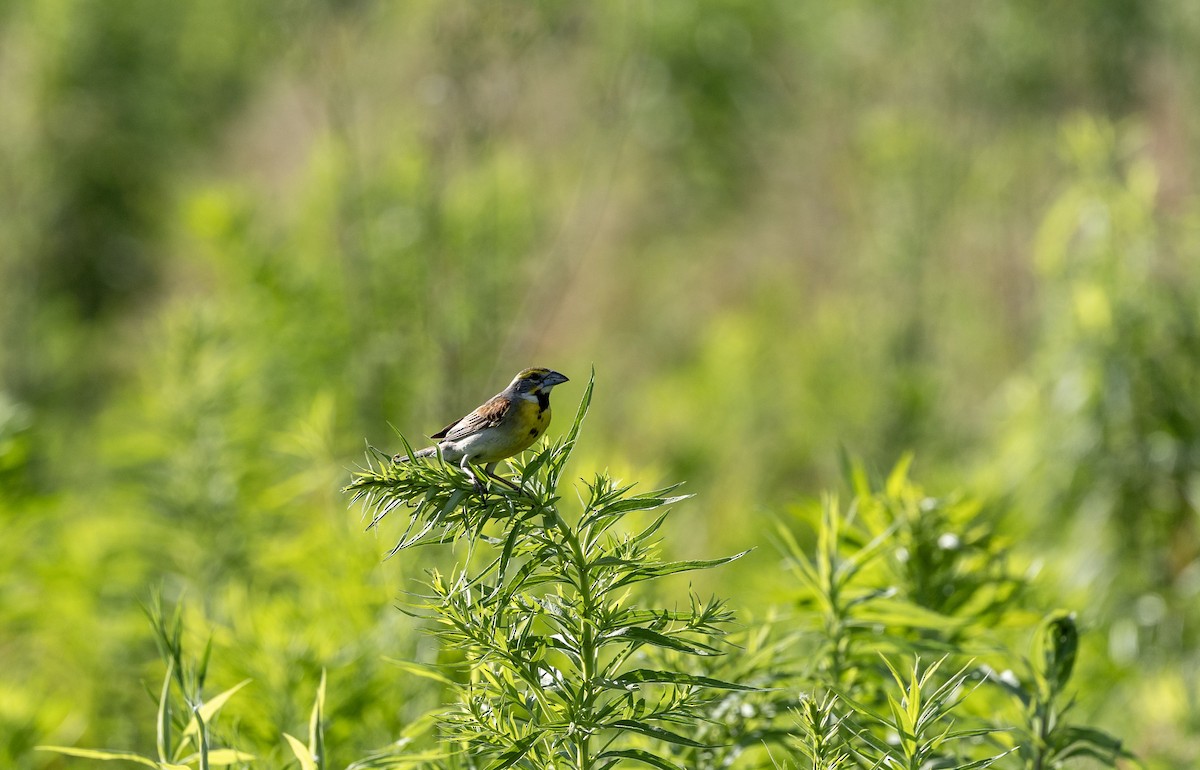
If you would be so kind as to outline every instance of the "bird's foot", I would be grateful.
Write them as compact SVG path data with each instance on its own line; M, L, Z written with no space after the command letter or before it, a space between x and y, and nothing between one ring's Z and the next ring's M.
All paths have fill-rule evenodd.
M488 476L513 490L519 492L524 492L523 487L506 478L505 478L494 473L489 473Z

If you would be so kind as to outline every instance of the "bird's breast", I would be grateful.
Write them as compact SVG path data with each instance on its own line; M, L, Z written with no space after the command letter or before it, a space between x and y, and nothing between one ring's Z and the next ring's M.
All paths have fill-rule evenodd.
M550 423L551 411L547 397L545 401L539 399L535 401L522 399L519 403L519 424L528 425L527 432L530 437L530 443L544 432Z

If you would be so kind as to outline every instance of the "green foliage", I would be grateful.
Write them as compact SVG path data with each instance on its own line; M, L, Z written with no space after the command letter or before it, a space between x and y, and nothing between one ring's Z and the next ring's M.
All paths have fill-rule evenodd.
M687 609L648 609L632 599L631 592L650 580L727 564L739 556L711 560L663 561L657 537L668 513L658 514L645 526L628 529L632 517L683 501L668 489L638 494L603 474L584 484L578 519L566 519L559 503L558 485L591 401L593 376L568 434L523 462L513 463L515 487L501 486L482 496L461 472L432 457L360 471L348 488L365 506L374 528L395 509L412 508L409 524L392 553L437 542L463 541L468 564L448 574L432 569L426 585L430 593L415 600L415 609L430 619L438 643L463 655L447 682L452 683L456 702L440 716L449 767L460 761L495 768L611 768L627 759L662 768L676 768L655 745L707 748L688 733L718 692L753 689L747 685L689 673L685 668L648 668L648 651L658 649L696 658L723 655L722 637L733 616L718 599L703 600L693 592ZM482 560L481 566L471 567L472 556ZM487 546L493 554L474 553Z
M819 701L811 697L802 699L797 710L796 723L797 727L795 740L789 741L789 746L811 770L838 770L850 766L851 759L848 751L843 749L845 724L848 714L842 709L836 696L830 692Z
M881 484L873 485L859 464L848 468L856 493L845 511L830 497L818 508L801 509L802 520L816 531L811 550L799 544L787 525L778 527L792 572L799 580L802 636L812 650L809 668L790 684L805 693L795 711L793 731L782 733L782 745L806 768L839 768L856 761L866 766L907 768L1004 766L1010 754L1027 767L1057 767L1070 758L1086 755L1112 766L1128 754L1115 739L1099 728L1066 722L1059 704L1073 673L1079 649L1078 631L1069 613L1049 613L1038 627L1032 663L1013 652L1013 631L1027 628L1033 618L1021 580L1004 568L1006 547L977 503L963 498L939 499L928 496L908 478L906 459ZM979 688L990 682L1023 706L1013 722L1000 719L1004 707ZM1032 674L1023 685L1007 666L1027 668ZM922 601L932 595L943 598L935 608ZM922 655L936 654L935 663L921 666ZM951 657L960 661L955 671L946 665ZM912 661L907 672L898 660ZM952 552L935 557L936 548Z
M306 743L285 732L283 735L300 764L302 770L324 770L327 764L324 740L324 719L326 688L326 677L323 671L322 675L310 716L308 729L309 738Z
M143 756L131 751L82 749L73 747L43 746L37 748L69 756L106 761L118 760L141 764L161 770L182 770L194 767L205 770L213 766L243 765L256 759L253 755L230 748L214 748L212 737L213 722L227 701L247 684L247 680L206 700L203 692L212 649L211 640L198 660L189 659L184 653L182 607L178 605L171 620L165 615L160 594L155 593L147 610L161 656L167 667L158 702L156 752L156 758Z
M968 739L991 734L993 730L987 728L953 729L954 715L965 697L963 690L968 677L967 667L948 677L934 678L945 658L921 670L919 659L914 662L911 675L904 677L885 659L898 694L886 693L887 712L881 712L845 696L857 716L852 724L869 724L855 733L863 745L857 752L868 764L916 770L932 766L952 767L962 770L989 767L1004 755L998 755L972 760L963 759L958 753L958 744ZM874 732L881 727L886 730L886 740Z
M0 765L32 770L67 764L34 745L121 746L155 757L155 708L129 682L161 679L136 601L150 584L193 597L184 620L212 627L214 692L253 678L255 698L235 698L239 744L266 765L296 764L282 731L307 742L312 689L327 670L327 766L347 766L368 748L421 743L449 685L388 661L434 660L454 674L459 656L417 633L420 622L391 608L396 593L441 564L438 548L408 548L381 564L337 495L362 436L381 445L392 423L413 437L476 405L523 365L578 371L595 360L605 389L574 462L656 487L683 478L697 497L661 527L663 562L761 546L780 517L819 580L797 585L761 549L719 571L700 570L641 584L649 592L729 596L744 627L729 630L739 654L701 657L645 646L646 668L754 684L760 691L723 691L692 736L712 748L659 745L675 764L697 768L768 761L799 762L797 701L826 704L820 678L838 670L842 689L882 713L895 686L879 652L905 675L949 653L935 680L971 661L1033 676L1012 654L1048 606L1080 613L1072 721L1119 731L1152 770L1193 766L1200 748L1197 490L1198 126L1200 20L1190 3L1116 0L1069 4L754 0L438 3L51 0L0 4L0 624ZM830 500L838 552L817 552L822 490L838 488L838 445L877 468L912 450L929 485L966 490L944 499L861 476ZM1023 709L991 684L974 690L961 710ZM490 538L503 528L476 505L461 524ZM846 706L834 696L832 717L803 723L848 729ZM450 498L465 482L453 475L425 478ZM427 506L409 536L442 514Z
M513 479L491 478L491 489L435 456L394 463L376 449L346 489L365 510L368 531L394 521L396 511L411 511L391 556L438 543L457 543L462 562L448 573L433 567L424 582L427 593L408 598L409 611L424 619L446 659L433 664L396 660L402 671L444 687L448 700L414 721L390 747L349 764L348 768L613 768L632 762L667 770L778 766L773 751L783 750L803 767L831 770L850 766L974 770L1017 756L1028 769L1056 767L1083 755L1113 766L1129 753L1107 732L1065 719L1074 701L1062 702L1077 661L1079 636L1072 614L1057 611L1046 617L1035 635L1027 682L970 658L951 674L946 662L978 651L998 661L1012 657L995 629L1027 617L1004 569L990 571L963 586L969 598L986 595L987 601L947 601L936 610L920 603L934 584L948 588L983 555L1002 553L978 505L929 498L907 478L908 460L901 462L881 486L872 485L859 464L849 467L856 491L848 512L830 498L806 511L816 539L811 552L780 524L786 558L800 584L800 620L818 623L789 630L773 622L753 633L731 634L733 615L722 601L690 594L687 608L652 607L640 600L653 580L725 566L746 554L710 560L664 560L659 539L670 511L655 512L686 499L666 489L641 494L601 473L581 485L579 515L565 517L558 489L592 401L594 373L566 436L509 463ZM206 701L203 695L213 648L211 637L198 661L185 656L182 604L169 621L156 592L148 611L166 674L159 694L154 758L130 751L51 746L41 748L71 757L132 762L169 770L256 762L249 752L214 747L213 719L248 679ZM329 768L327 679L323 670L309 717L307 742L284 731L281 737L303 770ZM1018 703L1020 722L1007 726L970 697L986 682ZM930 548L958 549L945 535L947 524L972 534L960 558L934 557ZM922 667L921 652L943 650L937 662ZM911 659L911 672L902 674L896 658Z
M1078 646L1078 631L1073 613L1058 611L1046 616L1033 638L1032 659L1024 663L1025 674L1022 681L1010 671L999 673L990 670L984 671L990 681L1006 691L1020 704L1022 721L1005 737L1027 770L1064 767L1074 758L1088 757L1110 766L1116 766L1119 758L1133 758L1121 741L1101 730L1067 721L1067 713L1076 703L1065 695L1074 668Z
M911 654L971 647L996 624L1014 622L1013 612L1019 613L1022 580L1006 567L1008 547L978 503L969 499L941 499L930 496L907 478L908 460L897 466L880 489L873 488L859 464L850 469L856 493L849 507L843 511L835 498L826 497L819 506L798 511L817 536L811 552L801 545L789 525L777 527L787 555L787 565L800 583L798 606L819 623L819 645L814 668L817 675L831 686L851 687L865 674L877 670L879 653L902 651Z

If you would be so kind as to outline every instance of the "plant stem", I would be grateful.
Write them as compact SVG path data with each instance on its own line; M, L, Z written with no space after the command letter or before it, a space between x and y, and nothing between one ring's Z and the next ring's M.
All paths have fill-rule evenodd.
M1046 756L1046 748L1048 744L1049 732L1049 716L1048 711L1051 705L1043 701L1038 703L1035 717L1036 731L1036 737L1034 743L1034 756L1031 770L1042 770Z
M570 548L570 557L578 577L577 587L580 593L580 650L582 682L578 692L575 717L577 730L575 738L576 764L578 770L589 770L593 765L590 748L590 741L592 726L592 708L595 695L594 684L599 663L594 627L592 621L594 614L594 598L585 549L579 534L575 532L556 514L557 524Z

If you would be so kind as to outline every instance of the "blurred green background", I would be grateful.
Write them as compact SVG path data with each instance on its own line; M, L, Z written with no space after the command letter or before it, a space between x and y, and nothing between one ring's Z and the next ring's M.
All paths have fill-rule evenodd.
M366 534L339 491L367 441L395 448L393 425L416 441L496 392L524 365L552 366L574 378L555 392L558 434L595 365L597 394L576 462L650 485L683 480L696 497L676 515L667 544L693 557L760 546L721 579L732 605L753 618L788 594L768 533L774 517L838 484L842 449L883 470L911 449L917 476L937 490L962 489L992 504L1048 602L1079 611L1089 642L1082 710L1126 739L1151 767L1186 767L1200 759L1200 199L1200 5L1174 0L799 3L788 0L437 3L48 0L0 6L0 765L34 768L78 762L30 750L37 744L152 748L158 661L141 606L154 586L186 602L196 634L214 633L213 677L226 686L251 676L235 712L239 746L283 763L282 729L301 735L321 668L329 668L331 761L344 763L390 741L433 697L381 656L412 657L429 643L393 605L438 552L381 562L389 533Z

